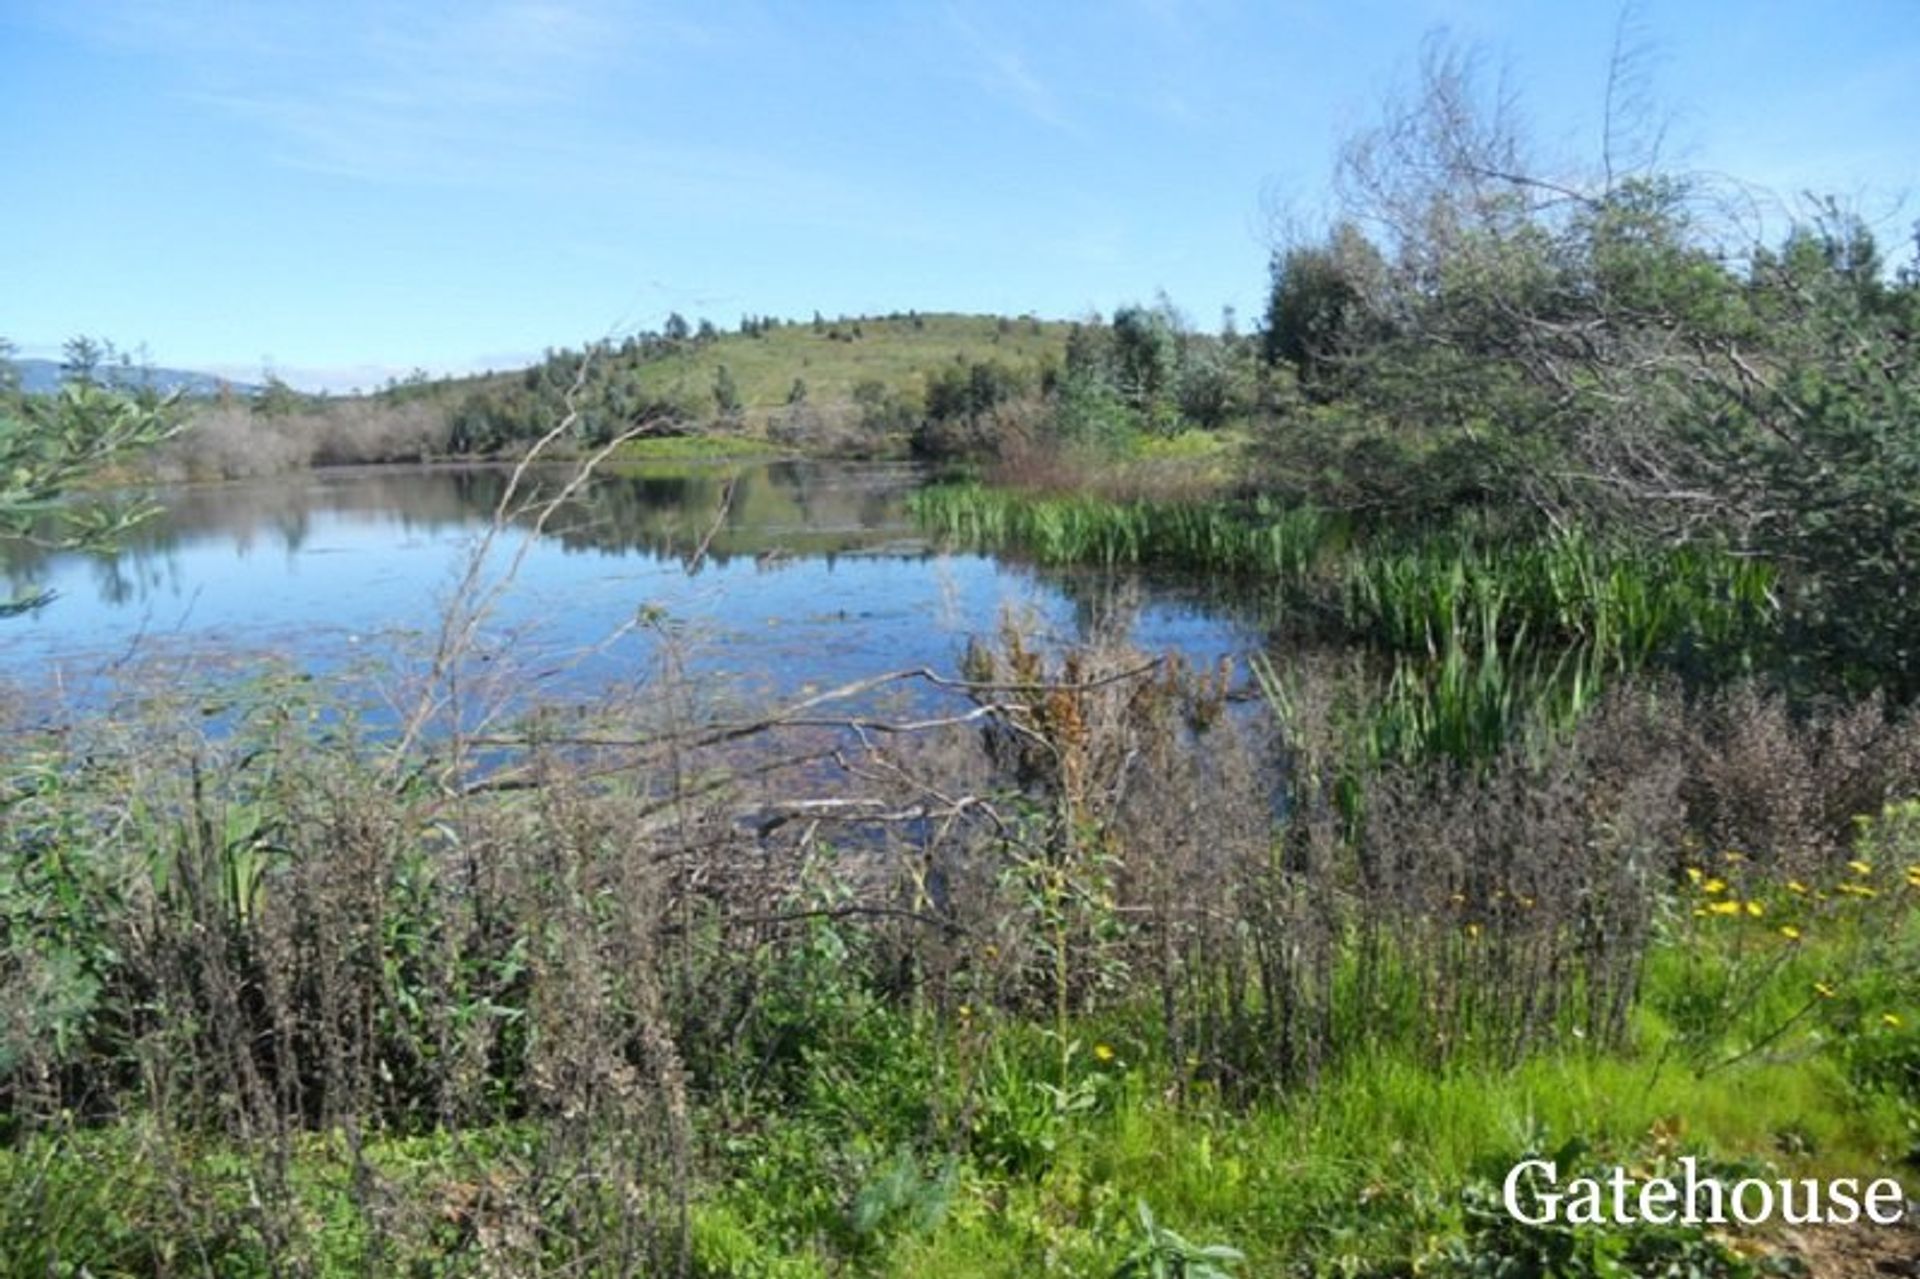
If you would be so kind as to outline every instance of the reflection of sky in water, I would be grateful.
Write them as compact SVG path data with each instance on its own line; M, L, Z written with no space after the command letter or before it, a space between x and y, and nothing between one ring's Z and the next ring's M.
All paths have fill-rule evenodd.
M511 646L517 660L570 668L560 687L632 678L645 669L659 638L642 628L571 664L566 659L606 640L644 608L664 610L693 670L735 679L755 691L834 685L894 668L924 666L951 674L968 636L992 632L1006 608L1032 613L1055 640L1077 639L1111 585L1096 575L1045 574L976 554L889 554L913 534L901 510L897 469L877 492L892 505L876 516L875 491L857 492L839 507L810 489L806 473L787 487L767 482L727 530L734 554L689 574L679 557L628 545L566 545L551 537L534 545L482 634L482 650ZM37 613L0 623L0 668L30 687L48 678L80 683L126 653L273 654L317 670L360 656L385 658L407 642L402 632L431 634L492 498L422 515L392 474L287 480L283 504L271 487L197 491L193 511L170 498L169 529L111 559L56 555L32 575L59 597ZM1150 652L1179 649L1202 661L1249 646L1249 633L1178 598L1144 591L1133 619L1132 641ZM799 533L825 526L850 534L834 556L784 549ZM832 495L858 489L859 471L842 469L815 483ZM502 565L519 537L515 533L495 553Z

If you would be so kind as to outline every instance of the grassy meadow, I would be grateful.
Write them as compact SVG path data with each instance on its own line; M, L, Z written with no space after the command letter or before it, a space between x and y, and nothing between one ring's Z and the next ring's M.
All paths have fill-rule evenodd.
M647 393L659 399L709 409L719 368L726 367L738 390L741 416L749 428L762 430L789 407L795 380L804 383L807 403L824 412L850 414L856 410L855 390L861 383L876 382L891 392L923 396L928 378L944 366L992 360L1036 378L1043 367L1062 360L1068 323L971 315L911 315L781 323L752 336L732 332L643 363L637 380Z

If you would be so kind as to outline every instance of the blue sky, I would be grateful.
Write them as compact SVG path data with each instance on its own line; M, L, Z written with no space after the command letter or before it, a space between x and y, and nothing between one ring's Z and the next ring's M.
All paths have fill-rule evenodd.
M1275 205L1312 216L1323 207L1334 146L1412 65L1424 34L1441 27L1505 65L1546 146L1592 154L1617 8L1572 0L994 0L617 3L610 0L337 0L324 4L196 0L0 0L1 333L38 355L79 331L146 348L156 362L255 377L266 362L296 384L346 388L419 366L438 372L524 364L543 348L658 325L671 309L731 326L744 311L792 317L913 309L1076 315L1165 293L1209 328L1228 304L1249 320L1258 309ZM1920 0L1669 0L1643 8L1637 24L1674 164L1735 175L1788 195L1808 187L1848 196L1899 242L1919 211L1907 196L1920 171Z

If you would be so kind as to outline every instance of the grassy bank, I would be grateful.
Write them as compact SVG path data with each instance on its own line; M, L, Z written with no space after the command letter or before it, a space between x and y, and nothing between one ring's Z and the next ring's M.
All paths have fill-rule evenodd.
M1037 1104L1057 1085L1052 1044L977 1012L971 1019L903 1018L883 1031L900 1044L894 1057L819 1064L830 1077L777 1121L715 1141L688 1196L689 1272L710 1275L1112 1275L1156 1240L1140 1225L1139 1204L1194 1245L1228 1244L1246 1257L1242 1274L1471 1275L1558 1259L1552 1274L1658 1273L1666 1265L1705 1275L1784 1273L1792 1248L1780 1233L1750 1232L1737 1249L1713 1231L1518 1230L1497 1219L1498 1184L1518 1159L1558 1155L1567 1172L1629 1164L1646 1175L1693 1154L1722 1177L1904 1175L1898 1135L1910 1114L1894 1091L1864 1080L1850 1058L1912 1053L1913 1039L1883 1025L1880 998L1824 1014L1767 1060L1706 1075L1661 1063L1656 1045L1672 1028L1649 1014L1648 1048L1633 1054L1560 1053L1497 1072L1386 1056L1349 1068L1293 1101L1230 1106L1165 1064L1135 1032L1151 1015L1087 1026L1067 1084L1072 1106L1053 1112ZM356 1151L348 1132L316 1133L297 1144L286 1172L287 1213L308 1226L297 1239L299 1266L321 1274L362 1274L370 1251L397 1272L407 1262L440 1273L485 1273L503 1263L524 1273L574 1257L605 1266L611 1242L576 1217L559 1230L530 1211L555 1135L538 1123L372 1139ZM11 1260L30 1266L55 1249L98 1274L196 1272L195 1247L220 1255L223 1273L265 1272L268 1250L250 1226L254 1168L243 1151L194 1143L145 1118L41 1139L7 1155L13 1227L37 1227L36 1250L15 1246ZM979 1114L960 1135L929 1143L919 1104L860 1077L879 1066L895 1086L912 1063L917 1081L985 1055L998 1059ZM1832 971L1850 957L1827 945L1808 949L1791 976ZM365 1183L377 1185L387 1212L368 1220ZM696 1118L719 1129L729 1117L718 1107ZM31 1218L21 1221L21 1201L37 1190ZM1655 1000L1681 993L1656 980Z

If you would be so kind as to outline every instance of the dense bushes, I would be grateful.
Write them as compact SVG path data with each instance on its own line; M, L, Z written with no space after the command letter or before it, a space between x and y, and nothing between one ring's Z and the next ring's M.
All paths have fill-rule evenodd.
M1464 507L1531 510L1550 526L1588 525L1763 557L1778 568L1797 675L1808 684L1884 687L1903 698L1919 693L1912 636L1920 633L1911 582L1920 560L1920 348L1920 271L1889 271L1866 224L1830 203L1810 207L1781 240L1715 217L1712 189L1651 165L1557 170L1532 160L1516 120L1477 86L1469 60L1439 45L1429 51L1418 89L1350 143L1340 172L1344 219L1320 242L1298 241L1276 256L1264 353L1309 393L1277 415L1265 435L1270 484L1298 500L1418 521L1450 518Z

